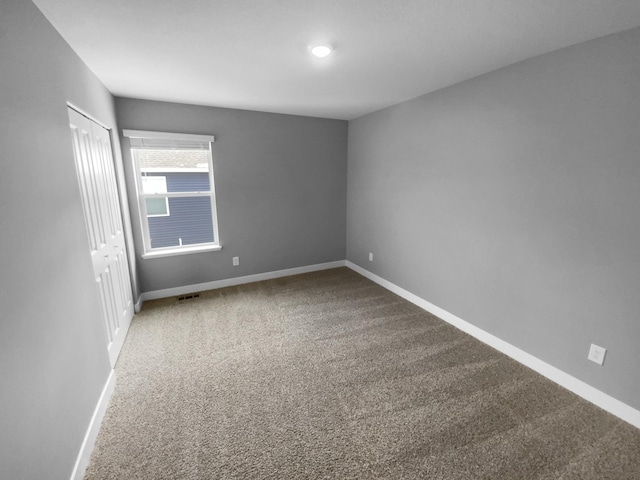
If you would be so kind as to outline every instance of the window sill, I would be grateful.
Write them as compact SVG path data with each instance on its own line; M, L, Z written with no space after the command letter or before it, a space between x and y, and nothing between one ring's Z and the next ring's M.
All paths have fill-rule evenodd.
M222 249L222 245L207 245L205 246L183 247L171 249L166 249L155 251L148 252L142 255L143 260L144 259L158 258L165 257L183 255L195 253L200 253L212 251L218 251Z

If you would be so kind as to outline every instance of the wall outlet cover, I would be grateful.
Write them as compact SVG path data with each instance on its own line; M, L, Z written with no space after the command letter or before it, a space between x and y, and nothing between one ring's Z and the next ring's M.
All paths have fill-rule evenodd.
M606 353L606 349L602 347L596 345L592 343L589 352L588 359L600 365L603 365Z

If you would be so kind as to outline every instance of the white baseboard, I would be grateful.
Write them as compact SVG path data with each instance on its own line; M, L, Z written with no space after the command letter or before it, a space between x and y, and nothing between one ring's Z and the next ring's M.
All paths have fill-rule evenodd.
M394 293L411 302L506 355L601 408L640 429L640 411L620 401L555 367L483 330L402 288L363 268L347 260L346 266Z
M144 301L175 296L216 289L249 283L267 280L328 269L346 266L345 260L331 262L300 267L244 276L178 287L147 292L142 293L138 302L141 308Z
M86 469L89 464L90 459L100 428L103 418L110 400L115 388L115 371L111 370L110 374L106 382L91 419L76 461L71 476L71 480L82 480Z
M139 313L142 307L143 301L142 295L140 295L134 305L134 311L135 313Z

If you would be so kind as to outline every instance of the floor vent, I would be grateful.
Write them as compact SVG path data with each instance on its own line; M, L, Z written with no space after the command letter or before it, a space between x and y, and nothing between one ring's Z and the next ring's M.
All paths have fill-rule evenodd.
M180 296L178 297L178 301L192 300L193 299L199 298L200 294L198 293L193 293L195 294L191 294Z

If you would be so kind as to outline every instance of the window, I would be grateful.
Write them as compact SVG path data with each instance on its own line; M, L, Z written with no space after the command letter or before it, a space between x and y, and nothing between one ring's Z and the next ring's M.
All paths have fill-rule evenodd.
M144 258L220 249L217 221L211 144L214 140L214 136L179 134L124 130L124 136L129 138L136 179L136 187L145 248Z

